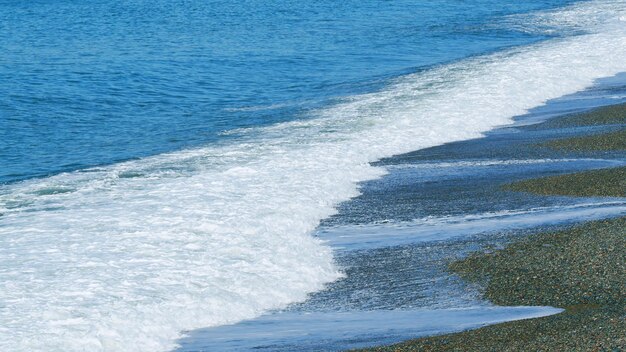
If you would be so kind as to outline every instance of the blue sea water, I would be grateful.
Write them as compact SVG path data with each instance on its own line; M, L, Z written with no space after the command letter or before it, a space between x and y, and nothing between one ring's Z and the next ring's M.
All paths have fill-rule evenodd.
M397 256L387 248L421 239L472 233L481 226L508 227L498 220L512 216L511 227L524 226L538 214L553 222L578 216L599 217L623 210L623 204L559 204L528 210L525 197L513 202L483 200L484 189L464 193L472 200L453 202L456 175L491 175L511 164L527 165L528 161L454 159L451 175L437 162L402 171L377 160L480 136L553 99L590 88L598 79L626 72L626 0L554 1L296 1L47 1L0 0L0 351L166 351L176 349L188 332L240 323L301 302L305 308L348 309L324 304L348 301L376 303L365 307L393 308L383 293L395 287L382 280L363 292L358 285L368 266L345 268L346 257L365 263ZM448 312L453 330L466 318L474 321L468 326L513 318L508 308L495 320L490 309L473 312ZM329 320L357 321L363 312L357 309L338 320L334 312L313 317L321 331L329 331ZM427 273L429 265L420 260L406 273L382 270L379 274L397 283L414 271ZM570 161L531 160L528 169L566 170ZM612 93L601 92L602 102L624 100L621 88ZM439 294L414 314L441 307ZM359 197L364 187L379 187L381 197L371 192ZM468 141L468 156L485 150ZM415 260L420 249L395 258ZM277 317L276 325L291 330L290 323ZM588 165L608 165L606 160L588 160ZM367 316L394 316L394 312L380 312ZM425 187L410 191L416 180ZM440 182L437 192L428 184Z
M471 1L442 0L430 1L266 1L250 0L237 2L172 0L142 1L4 1L0 2L0 172L0 182L5 183L222 141L228 138L222 132L238 128L307 118L307 110L330 104L340 97L377 90L394 77L453 61L515 45L521 45L564 34L559 32L533 31L517 27L509 15L566 5L571 2L562 0L500 1L491 0Z

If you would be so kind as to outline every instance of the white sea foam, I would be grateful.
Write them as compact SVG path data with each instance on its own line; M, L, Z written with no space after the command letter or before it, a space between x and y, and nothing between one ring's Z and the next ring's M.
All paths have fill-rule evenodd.
M330 249L309 235L321 219L333 213L335 205L358 194L357 182L381 176L385 170L369 166L369 162L391 155L478 136L543 102L590 86L596 78L613 75L626 69L626 25L620 21L626 7L624 1L588 2L568 9L568 16L585 16L587 9L600 9L603 18L589 27L590 33L464 61L400 79L383 91L353 97L306 120L249 130L235 143L178 152L102 168L67 174L2 187L0 198L0 351L155 351L171 349L184 330L236 322L301 299L340 276L334 266Z

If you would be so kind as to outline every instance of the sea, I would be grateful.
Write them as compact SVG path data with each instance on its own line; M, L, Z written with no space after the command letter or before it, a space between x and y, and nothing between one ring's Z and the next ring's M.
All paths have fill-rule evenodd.
M422 241L478 232L477 228L516 209L482 209L473 202L456 212L438 200L454 197L446 188L422 198L423 212L406 212L406 189L362 195L402 181L401 173L417 169L431 183L449 175L442 163L408 167L384 164L384 158L484 136L488 131L514 123L514 118L538 110L548 102L587 90L599 81L626 71L626 0L505 0L294 1L144 0L0 0L0 351L171 351L177 349L217 351L248 349L241 345L209 347L205 343L228 336L241 341L235 330L208 330L189 340L196 330L274 322L294 331L305 315L318 323L320 333L292 343L290 351L323 339L327 350L366 345L385 338L377 322L394 318L408 326L414 319L412 304L386 304L394 300L372 289L359 291L358 305L341 299L350 290L328 288L348 282L385 248L412 243L416 230ZM505 320L508 313L521 317L546 313L535 308L512 308L506 312L487 305L460 304L441 314L430 312L448 300L441 294L418 306L430 322L436 316L464 327ZM337 321L352 321L349 336L364 335L358 345L330 341ZM522 210L524 216L556 206L579 215L589 209L587 204L563 202ZM485 165L465 158L457 166ZM475 302L475 297L462 296L454 302ZM489 165L511 164L511 160L491 160ZM427 324L424 331L445 331ZM543 159L525 163L551 164Z

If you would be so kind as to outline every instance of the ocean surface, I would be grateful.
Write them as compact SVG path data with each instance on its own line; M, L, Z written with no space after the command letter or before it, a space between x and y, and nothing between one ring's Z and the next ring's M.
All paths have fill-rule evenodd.
M185 331L234 324L308 299L347 273L335 257L336 251L376 248L407 243L381 238L359 241L359 222L336 216L340 204L360 195L359 185L394 171L378 160L446 143L476 138L549 101L590 87L599 79L626 71L626 1L393 1L140 1L0 1L0 347L3 351L166 351L174 349ZM368 221L396 229L432 224L432 218L394 206L398 191L383 212L373 214ZM468 210L459 214L431 212L462 233ZM443 179L447 172L424 165L424 178ZM584 212L585 205L564 203L557 206ZM367 199L357 199L355 209L369 209ZM442 234L431 227L423 232L432 239Z

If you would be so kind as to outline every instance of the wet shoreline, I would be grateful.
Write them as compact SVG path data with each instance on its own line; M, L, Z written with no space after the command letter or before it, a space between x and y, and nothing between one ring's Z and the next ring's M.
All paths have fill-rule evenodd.
M515 181L592 169L620 166L626 163L621 151L577 151L548 148L540 144L554 139L580 136L600 127L573 128L553 125L549 120L543 129L531 123L573 112L587 110L607 103L606 98L609 93L620 97L611 101L618 104L626 100L626 74L608 84L552 102L517 120L515 125L488 132L484 138L447 144L385 159L376 164L389 170L388 176L361 184L362 195L340 205L338 214L323 221L316 234L336 249L336 259L345 274L344 278L328 285L327 289L313 294L304 302L250 321L218 329L232 338L228 341L211 338L217 328L194 331L180 341L182 351L224 350L228 343L235 341L235 350L257 350L278 351L293 348L304 350L336 350L396 342L414 337L447 332L441 331L406 329L400 334L394 332L393 314L387 316L385 329L368 335L341 333L342 324L333 325L336 329L325 334L312 327L309 340L285 336L273 340L261 339L257 327L263 325L263 319L298 316L302 319L313 314L363 313L387 310L402 312L425 309L453 310L471 308L491 308L491 303L482 299L480 286L462 280L446 269L449 264L477 250L489 252L503 248L516 239L548 229L559 229L585 219L591 220L623 214L625 202L621 199L598 197L581 199L564 196L545 196L508 190L503 186ZM463 330L478 325L456 325L447 331ZM354 331L355 326L345 323L343 327L349 331ZM368 233L374 233L379 237L373 240ZM271 329L263 330L266 336L271 335ZM397 326L406 324L397 319ZM438 230L424 237L432 229Z
M494 325L461 333L423 338L387 347L370 348L366 351L471 350L620 350L626 347L623 336L626 326L623 317L626 311L623 301L626 264L623 254L626 235L626 216L613 219L590 221L558 231L546 231L515 239L504 247L493 251L477 251L465 258L451 263L449 269L465 280L479 285L484 297L496 304L505 306L526 305L547 305L565 308L563 313L546 317ZM612 129L612 132L589 132L536 144L537 148L547 147L560 151L572 151L589 155L603 152L623 161L626 153L622 136L626 128L626 105L620 104L594 110L588 113L555 119L535 127L582 128L595 125ZM516 192L523 192L542 196L613 197L623 199L626 195L625 167L621 166L533 178L506 184L502 188Z

